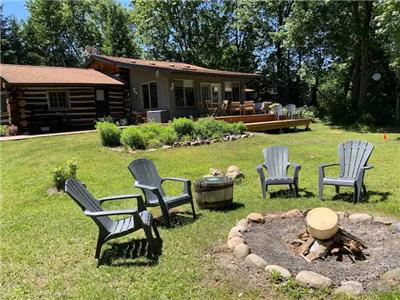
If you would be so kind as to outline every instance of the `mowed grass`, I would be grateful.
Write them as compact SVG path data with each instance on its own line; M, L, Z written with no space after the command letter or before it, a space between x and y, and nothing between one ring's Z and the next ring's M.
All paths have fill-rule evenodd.
M0 294L3 299L44 298L91 298L170 299L229 299L238 297L252 299L257 298L259 291L250 285L240 284L216 265L214 256L210 254L213 248L225 242L229 228L252 211L263 213L288 210L294 208L305 209L323 205L338 210L368 212L374 215L388 215L400 219L400 142L397 138L398 134L389 134L390 141L384 141L382 134L345 131L318 124L312 124L312 131L283 134L266 134L236 141L204 146L142 152L133 154L111 150L101 146L96 133L33 139L1 143L1 214L0 218L1 280ZM146 157L153 160L162 176L186 177L193 180L207 173L210 167L225 169L232 164L239 165L246 177L242 184L235 186L234 195L235 202L244 205L230 211L212 211L196 209L201 214L196 222L168 230L161 228L160 232L164 241L163 254L156 265L142 265L133 260L119 260L115 265L103 265L97 268L94 253L97 237L97 227L67 195L49 196L46 192L52 183L51 170L74 156L78 159L79 177L97 197L137 192L133 187L133 179L127 168L129 162L139 157ZM326 187L324 203L317 199L317 168L320 163L337 161L337 144L349 139L364 139L376 145L370 161L376 167L367 173L365 181L370 194L368 201L352 206L349 188L347 194L334 200L334 187ZM272 199L262 200L259 179L254 167L263 160L261 150L270 145L284 145L289 147L290 159L302 165L300 180L301 198L294 199L280 192ZM106 204L107 208L115 207L124 208L132 206L132 199L122 202ZM180 190L180 184L168 184L167 189L171 194ZM114 241L122 242L142 236L141 232ZM279 191L280 187L272 187L273 192ZM110 247L108 243L103 247L103 251Z

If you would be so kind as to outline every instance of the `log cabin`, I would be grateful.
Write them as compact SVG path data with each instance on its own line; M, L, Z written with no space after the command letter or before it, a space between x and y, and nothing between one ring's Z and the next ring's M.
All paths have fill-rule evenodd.
M25 134L66 131L92 128L99 117L110 116L115 120L124 120L129 117L130 107L130 95L122 80L118 80L93 69L21 65L0 64L1 104L1 124L12 124L18 127L19 132Z
M116 57L95 54L91 56L83 67L94 69L108 75L124 78L129 90L132 112L143 113L154 110L162 110L168 112L169 118L180 117L198 116L204 113L205 101L210 100L216 103L220 103L224 100L244 102L246 95L246 85L259 78L259 74L234 72L204 68L199 66L176 62L144 60L134 58Z

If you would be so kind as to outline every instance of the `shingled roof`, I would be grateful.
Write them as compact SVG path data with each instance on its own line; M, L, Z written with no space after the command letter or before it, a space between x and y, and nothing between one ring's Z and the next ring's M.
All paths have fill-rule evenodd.
M238 77L242 77L253 78L260 77L260 75L253 73L247 73L218 70L205 68L198 66L185 63L164 61L146 60L139 59L133 58L119 57L100 55L95 55L90 56L91 57L85 65L88 67L94 60L98 60L103 62L117 65L121 67L137 67L145 69L151 69L163 71L168 71L172 73L184 73L202 75L213 75L217 76Z
M57 85L61 86L76 85L124 85L121 82L93 69L58 67L42 66L22 65L4 64L0 64L0 77L10 84L13 85Z

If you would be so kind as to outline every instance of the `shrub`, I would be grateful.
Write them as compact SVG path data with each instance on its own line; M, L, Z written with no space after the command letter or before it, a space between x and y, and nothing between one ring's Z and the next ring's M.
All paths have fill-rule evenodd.
M183 135L188 135L192 136L194 132L195 124L193 120L186 118L177 118L173 120L170 125L175 131L178 135L180 137L185 136Z
M203 138L219 138L225 134L238 134L243 133L246 129L245 125L241 122L237 123L229 123L222 121L216 120L212 118L204 118L198 120L195 124L195 136Z
M99 132L102 145L104 146L111 147L115 147L120 145L121 130L116 124L106 121L104 122L97 122L96 124L96 128Z
M18 134L18 127L14 125L10 125L6 127L6 136L14 136Z
M122 131L122 132L120 141L122 145L126 146L124 147L129 147L133 149L144 149L146 148L145 137L141 130L138 126L130 126L126 128Z
M245 124L242 122L236 122L238 123L233 123L229 124L231 125L231 133L234 134L242 134L247 129Z
M183 142L188 142L192 140L193 139L190 135L186 134L187 135L184 135L179 139Z
M71 178L76 178L77 176L77 160L74 158L68 161L67 161L65 165L56 168L52 171L53 177L53 181L55 185L55 187L59 190L64 190L66 181Z
M160 137L160 141L163 143L167 145L171 145L178 140L178 136L176 132L172 127L168 126L169 127L164 127L164 130L161 132Z
M7 130L7 125L0 125L0 137L6 136Z

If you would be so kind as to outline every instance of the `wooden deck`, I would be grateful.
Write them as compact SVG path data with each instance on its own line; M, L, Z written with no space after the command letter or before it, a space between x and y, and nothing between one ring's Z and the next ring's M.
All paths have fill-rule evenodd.
M237 122L243 122L246 126L249 131L254 131L258 132L288 128L304 127L308 130L311 120L307 118L296 118L292 119L285 116L280 116L278 121L275 114L257 114L255 115L247 115L229 116L217 117L214 119L226 121L230 123Z

